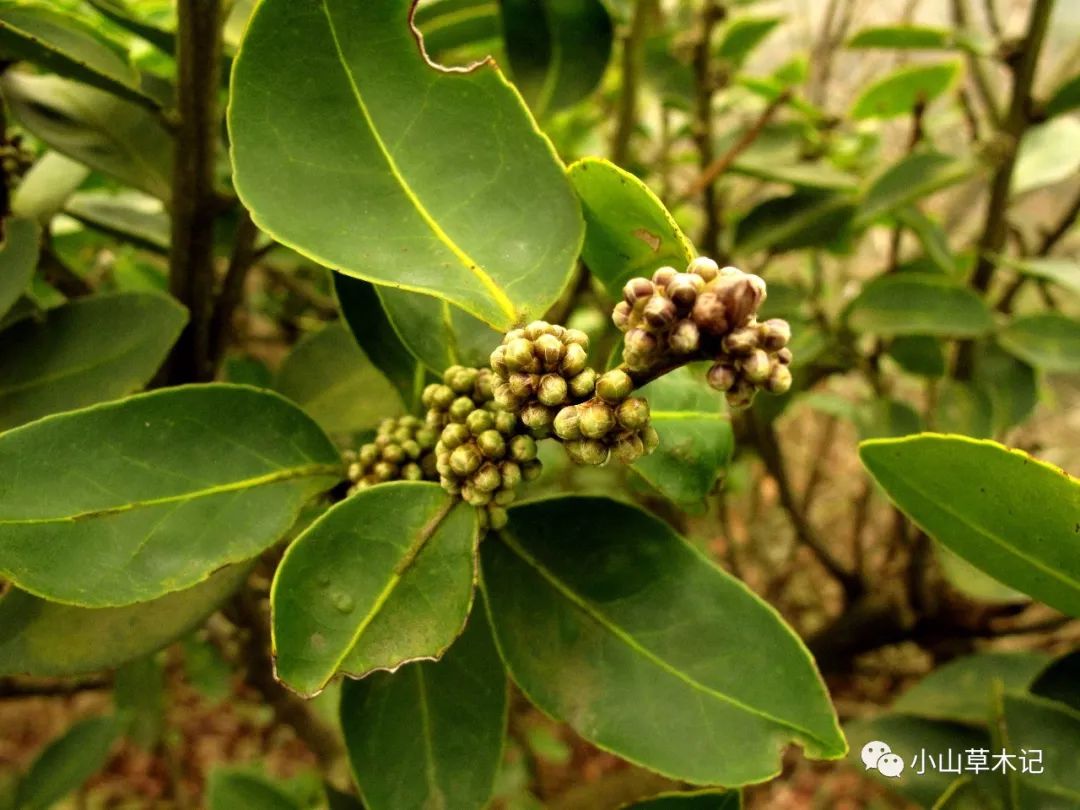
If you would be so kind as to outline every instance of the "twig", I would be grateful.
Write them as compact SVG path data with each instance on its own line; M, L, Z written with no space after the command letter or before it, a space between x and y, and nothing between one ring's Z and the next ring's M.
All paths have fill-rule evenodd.
M212 335L211 364L216 368L223 357L233 330L233 319L235 311L243 296L244 285L249 271L256 259L255 240L258 234L258 229L254 224L248 210L242 209L235 233L232 253L213 312L211 331Z
M985 108L990 121L996 126L1001 122L1001 114L988 77L978 56L965 49L965 58L977 93ZM954 25L959 30L966 30L970 28L969 16L966 0L952 0L951 8Z
M716 25L726 16L726 10L715 0L704 0L701 16L699 34L694 46L692 64L695 83L694 118L694 136L703 176L707 173L714 160L712 105L716 81L713 74L711 44ZM708 255L715 256L719 253L720 230L720 214L715 186L707 181L702 187L704 222L701 238L702 249Z
M635 0L632 11L629 30L623 39L621 58L621 72L622 86L619 94L615 128L612 136L611 153L612 162L625 166L630 155L629 148L633 133L637 125L639 80L642 68L644 44L652 0Z
M1036 255L1047 256L1069 232L1080 215L1080 192L1078 192L1069 206L1055 225L1045 232L1036 251Z
M983 0L984 13L986 17L988 25L994 37L1000 40L1002 36L1003 31L994 0Z
M801 510L804 514L808 513L811 506L818 487L824 478L823 474L830 449L834 443L838 420L830 415L826 420L811 463L811 468L801 501Z
M22 682L12 679L0 679L0 699L22 699L32 697L65 697L84 692L95 691L104 691L112 688L112 677L95 677L90 679L41 682Z
M179 0L177 7L177 103L179 121L174 140L174 161L171 208L170 292L189 309L189 322L174 348L168 363L168 380L174 383L212 380L215 370L212 361L212 332L214 281L214 224L216 212L214 183L215 161L219 122L217 112L221 55L222 0Z
M338 316L337 306L333 298L322 293L311 285L281 269L270 265L259 265L259 269L275 282L283 287L291 294L304 300L316 313L321 319L332 320Z

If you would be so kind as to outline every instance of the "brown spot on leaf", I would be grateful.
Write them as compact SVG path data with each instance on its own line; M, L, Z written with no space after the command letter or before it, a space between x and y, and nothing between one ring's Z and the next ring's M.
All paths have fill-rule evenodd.
M653 253L658 252L661 244L661 240L660 236L649 231L643 228L639 228L634 231L633 235L649 245Z

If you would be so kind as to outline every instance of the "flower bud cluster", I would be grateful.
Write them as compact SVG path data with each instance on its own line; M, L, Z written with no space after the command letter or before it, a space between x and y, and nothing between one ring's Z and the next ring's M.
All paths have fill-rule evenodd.
M535 441L515 413L502 408L494 399L493 375L490 370L453 366L444 373L442 384L431 384L423 391L422 402L427 409L427 427L437 431L438 439L434 446L438 479L444 489L478 508L483 528L501 529L507 522L506 506L514 500L516 488L522 480L532 480L541 472Z
M376 484L398 480L416 481L433 478L436 474L436 460L435 449L438 433L415 416L404 416L396 419L385 419L379 425L375 439L354 451L346 451L344 457L348 465L348 477L352 483L349 494Z
M670 267L659 268L650 279L633 278L624 286L624 300L614 308L612 319L624 334L623 358L630 371L644 371L697 358L711 358L715 361L708 378L711 386L725 392L731 407L747 407L759 388L782 394L791 386L790 352L785 346L790 338L790 326L779 318L757 323L757 311L766 298L766 284L761 278L732 267L721 268L710 258L698 257L681 273Z
M660 438L650 424L650 412L648 402L643 398L630 396L634 387L630 376L621 369L615 369L600 376L596 383L594 396L582 403L568 405L559 410L554 421L554 430L572 461L587 465L603 465L613 455L620 461L628 464L655 450Z
M586 364L589 340L584 332L541 321L534 321L523 328L512 330L505 335L502 344L491 353L490 362L494 375L496 400L501 407L518 415L522 423L534 438L546 438L552 434L555 416L564 405L582 401L592 395L598 374Z

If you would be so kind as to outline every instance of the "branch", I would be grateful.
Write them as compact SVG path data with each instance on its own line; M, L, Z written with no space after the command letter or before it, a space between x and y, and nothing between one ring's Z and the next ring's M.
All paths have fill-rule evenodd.
M7 699L22 699L32 697L66 697L84 692L108 690L112 688L112 678L102 676L89 679L22 683L14 679L0 679L0 700Z
M965 59L978 95L986 109L990 121L996 126L1001 123L1001 113L993 93L991 83L978 56L965 49ZM952 0L952 14L955 27L959 30L970 29L970 23L966 0Z
M694 47L692 62L695 80L694 137L703 174L707 172L714 160L712 113L712 104L715 87L711 64L711 50L712 36L717 23L726 16L725 9L715 0L705 0L701 15L700 32ZM705 254L715 256L719 253L720 219L715 186L707 182L702 188L705 220L701 240Z
M258 231L248 211L243 208L236 229L232 255L213 312L211 328L212 342L210 364L216 368L223 357L233 330L233 319L235 311L242 299L244 286L249 270L257 259L255 244Z
M621 58L621 71L622 85L618 101L616 124L612 139L611 152L611 161L619 165L625 165L629 156L630 141L637 124L638 100L638 86L642 67L644 43L650 14L651 0L635 0L632 11L629 31L623 39Z
M217 210L214 177L218 129L217 100L220 83L222 11L222 0L178 0L177 60L178 74L177 102L179 120L174 141L174 160L171 207L170 292L188 308L190 320L173 350L167 365L169 381L173 383L211 380L216 372L212 362L212 332L214 281L214 221Z

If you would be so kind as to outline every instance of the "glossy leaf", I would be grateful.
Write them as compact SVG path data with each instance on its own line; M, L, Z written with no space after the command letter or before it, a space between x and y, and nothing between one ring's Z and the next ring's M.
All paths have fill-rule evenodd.
M988 333L993 327L993 319L985 303L971 290L949 279L933 274L903 273L878 277L867 284L850 306L847 323L857 332L869 332L880 336L919 335L958 337L975 337Z
M953 32L948 29L919 25L887 25L865 28L850 38L845 45L850 48L878 48L903 49L941 50L955 47Z
M360 278L443 297L500 329L542 314L559 296L573 269L583 231L579 208L549 142L538 132L519 96L491 61L467 71L445 71L425 62L409 25L409 4L393 0L372 0L361 4L336 0L297 4L291 0L265 0L255 12L235 64L229 116L236 190L264 232L326 266ZM312 92L307 77L319 76L319 93Z
M171 388L48 418L0 434L0 572L18 587L54 601L89 607L119 606L145 601L196 585L227 564L252 558L284 534L308 499L339 482L342 471L337 451L310 418L278 395L239 386L216 384Z
M497 39L500 34L500 18L497 0L436 0L416 8L414 23L422 35L425 49L429 54L436 55L464 46Z
M432 483L395 482L366 489L336 505L315 522L291 545L277 571L271 594L276 675L289 687L308 697L320 691L338 671L360 678L377 669L393 670L410 660L439 658L461 631L472 602L478 534L475 510Z
M1080 107L1080 73L1064 82L1055 90L1046 104L1045 110L1047 115L1051 117L1065 113Z
M735 785L764 780L780 772L779 748L795 740L814 758L839 758L845 749L826 691L804 646L773 610L740 583L715 566L659 520L632 507L602 498L571 497L530 503L512 510L509 528L489 537L481 547L483 583L499 649L515 681L535 705L604 749L666 775L691 782Z
M440 373L450 365L487 366L492 349L501 342L502 334L458 307L437 298L381 285L376 290L394 330L407 348L431 371Z
M358 346L370 360L396 388L403 403L410 406L416 403L424 376L424 372L417 359L402 341L384 309L374 285L339 273L332 273L333 284L341 314Z
M831 247L848 230L856 210L852 197L844 193L798 192L789 196L772 198L756 205L739 222L736 228L735 241L737 252L744 254L766 249L781 252L811 247Z
M4 350L0 358L0 431L53 413L75 409L141 390L159 368L187 320L186 311L169 296L141 293L122 293L77 299L48 311L42 317L21 320L0 334Z
M934 543L934 551L944 577L957 590L977 600L997 604L1019 604L1032 601L1028 596L998 581L939 543Z
M856 222L864 225L907 204L928 196L939 190L968 178L977 168L975 162L934 151L929 150L915 152L906 156L883 172L870 186L862 202Z
M89 23L69 12L54 11L42 5L5 2L0 7L0 56L11 61L30 61L46 70L110 93L155 110L160 106L155 100L141 91L138 72L131 66L124 48L107 39Z
M170 239L170 224L169 215L159 199L130 190L114 194L95 192L76 193L64 205L65 212L84 224L108 235L158 253L168 254Z
M56 151L50 151L44 153L32 166L12 194L12 211L18 216L35 219L43 225L60 211L67 200L90 175L90 168Z
M1033 694L1062 703L1076 711L1080 711L1080 649L1066 654L1055 660L1039 673L1030 686L1030 690Z
M246 577L248 565L233 565L212 574L206 581L185 590L168 594L152 601L114 608L85 608L49 602L14 588L0 600L0 675L66 676L92 672L119 666L163 647L201 623Z
M630 805L627 810L742 810L742 799L740 791L708 790L702 791L665 793Z
M588 97L598 86L611 56L613 39L613 22L601 0L500 0L503 33L511 72L515 84L537 117L541 117L574 104Z
M1016 318L997 336L1000 345L1018 358L1040 369L1053 372L1080 372L1080 321L1057 313L1044 313Z
M903 714L986 727L993 718L992 683L997 680L1009 691L1024 691L1049 662L1049 655L1039 652L982 652L956 659L933 671L901 695L893 704L892 710Z
M586 231L582 257L590 272L601 282L612 297L621 299L623 286L631 277L651 275L657 268L667 265L682 271L694 255L693 247L662 203L642 181L606 160L589 158L571 164L568 174L581 202L586 224Z
M502 753L508 706L507 679L491 637L491 631L483 609L477 609L463 634L440 662L413 663L394 673L377 673L362 681L350 681L343 685L340 713L349 759L365 805L370 810L423 810L438 807L460 810L480 810L489 802Z
M945 357L941 341L931 336L914 335L898 337L891 342L888 348L888 354L907 372L921 376L935 378L944 376L946 369Z
M994 433L993 410L992 400L983 387L971 383L954 380L945 380L939 386L936 406L934 410L934 428L938 431L948 433L957 433L976 438L990 438Z
M777 183L787 184L797 188L828 191L837 190L854 190L858 181L853 175L836 168L822 160L811 162L778 162L767 155L743 157L735 161L728 171L732 174L743 175Z
M891 118L911 112L919 104L928 104L947 90L953 83L959 72L959 63L947 62L938 64L923 64L901 68L872 83L864 89L852 107L851 116L856 120L872 118Z
M660 445L655 452L634 463L634 469L663 494L684 508L700 507L729 462L734 449L734 437L730 418L721 396L706 384L703 369L686 368L665 375L641 389L640 394L650 402L652 424L660 436Z
M339 323L331 323L297 343L281 365L275 380L275 389L299 405L327 432L333 434L349 434L375 427L381 419L399 415L403 409L398 393L356 344L345 327Z
M991 341L976 345L976 358L973 380L990 398L992 405L994 431L998 434L1022 422L1030 416L1038 403L1039 385L1035 369L1030 365L1014 357Z
M3 243L0 247L0 319L8 312L30 285L38 261L40 229L33 220L10 218L3 222L4 234Z
M79 787L107 762L111 749L123 730L123 723L116 716L100 716L78 721L57 739L53 740L37 758L18 787L16 805L21 810L47 810L69 793Z
M4 74L0 86L14 116L33 134L53 149L160 199L167 200L171 189L172 139L154 114L143 108L105 92L54 76L35 75L9 70Z
M737 66L742 64L753 50L772 32L784 18L773 16L771 17L736 17L728 22L720 35L715 54L720 59Z
M1018 194L1066 180L1080 170L1080 150L1073 148L1080 139L1080 120L1070 116L1055 118L1027 130L1020 143L1012 180L1012 194Z
M1080 712L1059 703L1031 695L1005 694L1003 713L1009 747L1016 752L1036 750L1041 752L1040 773L1026 773L1018 766L1015 776L1020 783L1022 807L1080 807L1080 772L1076 742L1080 737ZM1046 794L1045 803L1036 798L1040 794Z
M218 767L210 774L207 785L207 805L210 810L303 810L304 806L272 780L247 771Z
M922 417L908 403L888 398L876 398L859 408L855 413L855 420L860 440L875 438L893 438L919 432L922 428Z
M931 536L996 579L1067 613L1080 616L1080 536L1075 531L1076 516L1080 513L1080 483L1058 469L996 443L936 434L924 434L903 439L868 441L860 445L861 460L896 505Z
M1080 295L1080 261L1064 258L1029 258L1020 259L1004 256L998 256L1000 264L1034 278L1050 281L1067 290Z

